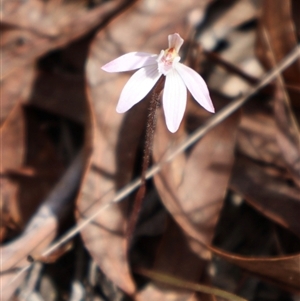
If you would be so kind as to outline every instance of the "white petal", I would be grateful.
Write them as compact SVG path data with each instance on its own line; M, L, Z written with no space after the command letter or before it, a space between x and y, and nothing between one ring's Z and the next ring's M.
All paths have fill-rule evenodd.
M174 34L168 36L169 48L175 48L176 52L179 53L179 51L184 41L180 36L178 33L174 33Z
M163 95L163 107L165 115L167 127L168 127L169 131L173 133L177 131L182 120L185 111L187 98L187 91L185 85L183 81L176 70L172 69L167 73L166 78L165 85Z
M213 104L211 100L207 86L205 82L201 76L196 72L192 69L180 63L178 63L174 66L176 70L177 70L188 89L191 93L195 100L208 111L214 113L215 111Z
M156 60L158 56L149 53L137 52L132 52L123 55L111 61L102 67L100 68L107 72L120 72L133 70L141 68L149 65L156 64Z
M157 62L156 65L152 65L142 68L133 74L124 87L121 93L119 101L116 110L119 113L123 113L130 109L134 105L144 98L149 92L153 87L158 80L161 75L158 71Z

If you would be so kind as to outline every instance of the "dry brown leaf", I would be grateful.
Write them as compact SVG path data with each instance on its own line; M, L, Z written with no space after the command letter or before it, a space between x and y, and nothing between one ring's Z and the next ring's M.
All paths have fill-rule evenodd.
M286 92L282 91L283 87L277 87L275 97L274 110L274 114L276 122L277 129L276 134L277 142L281 151L283 157L285 161L287 169L288 169L295 184L300 189L300 134L299 127L293 112ZM300 71L299 74L300 77Z
M102 23L113 13L120 10L127 2L123 0L111 1L106 2L95 8L91 9L83 3L63 3L54 0L45 2L34 0L24 2L19 2L17 6L13 9L9 7L7 3L3 7L2 22L6 25L2 27L1 38L2 53L1 60L2 71L1 78L5 77L16 69L26 64L33 62L39 57L47 52L56 48L61 47L81 36Z
M279 257L265 258L244 257L235 254L231 254L215 248L210 248L214 253L224 259L252 273L259 275L268 280L279 285L284 288L290 290L295 293L299 294L300 272L299 266L300 260L300 254Z
M128 157L134 158L138 141L138 137L134 138L132 144L128 144L129 149L127 153L121 152L125 149L118 149L118 135L115 127L120 126L118 118L110 118L115 110L115 104L113 101L106 103L106 107L97 112L99 123L94 129L93 134L93 154L83 185L81 197L78 200L78 221L83 220L87 218L104 205L113 199L115 192L118 187L118 180L122 173L124 177L121 181L128 180L132 171L133 165L128 169L124 168L118 164L123 162L121 158ZM120 287L129 294L133 294L135 287L128 270L126 253L127 247L124 235L125 227L127 222L126 209L123 204L111 206L103 211L94 221L83 229L81 233L85 246L89 251L94 259L106 275L110 278ZM130 136L141 135L143 128L139 117L133 127L140 130L132 131L132 128L127 128L122 137L131 141ZM142 117L141 110L139 110L140 117ZM103 127L104 131L100 130Z
M1 301L7 301L21 283L27 273L21 270L30 266L27 258L29 255L35 257L36 254L39 257L41 253L51 242L55 238L59 222L61 222L70 208L68 205L72 199L77 189L81 176L84 163L83 157L80 153L55 187L43 202L26 227L23 233L18 237L0 248L1 258L0 283L1 281Z
M127 115L120 115L115 112L116 105L122 88L129 76L128 74L122 75L108 74L99 69L107 62L127 52L134 51L142 51L157 53L167 46L167 35L175 32L186 33L188 29L188 16L195 8L195 1L191 0L179 3L174 0L166 2L154 2L149 0L140 2L114 20L108 27L98 34L92 46L87 66L87 74L88 90L96 119L92 126L91 134L93 153L90 163L90 169L86 175L81 197L78 201L79 218L86 217L103 205L112 200L117 188L126 183L132 178L133 163L145 124L146 102L139 104ZM85 245L106 275L128 294L132 294L135 290L135 285L131 277L127 260L124 234L127 218L121 205L115 205L107 209L96 219L94 223L86 227L82 232ZM134 118L129 127L128 121L130 116ZM200 9L206 2L196 6ZM171 15L173 22L169 22ZM93 206L96 200L100 201Z
M186 232L188 236L192 227L197 232L197 236L204 244L210 244L213 237L215 228L226 192L234 157L236 131L239 119L237 114L229 117L197 143L188 154L182 154L174 159L171 163L163 167L161 172L155 178L155 183L163 202L174 218ZM155 161L159 161L167 152L171 146L178 143L185 135L182 130L175 136L177 140L165 129L163 117L160 116L154 143L154 155ZM196 250L199 255L205 258L209 257L207 249L200 246L191 244Z
M169 274L177 278L185 279L186 281L203 282L203 269L205 266L205 262L201 259L190 249L188 240L178 225L175 224L173 220L169 219L168 224L156 253L156 256L154 260L154 264L151 269L163 274ZM201 298L194 292L187 290L176 288L172 285L168 285L157 282L151 282L146 286L135 296L137 301L158 300L186 300L193 301L197 300L206 301L216 300L213 297L206 294L201 295Z
M22 220L19 206L17 196L19 184L13 181L10 178L3 176L7 169L17 169L21 167L25 159L25 144L26 134L25 127L26 121L22 105L16 105L9 115L1 129L1 170L1 174L3 175L0 180L1 186L1 197L2 195L1 210L2 215L1 217L2 223L1 221L2 234L1 241L5 238L5 234L7 229L11 224L15 226L16 230L20 230L22 224Z
M240 125L239 127L237 143L239 152L257 162L262 162L266 165L275 169L278 169L278 173L283 176L282 181L292 176L288 175L286 170L289 164L292 171L294 170L294 178L296 184L297 178L297 156L299 156L298 139L295 128L290 113L286 110L284 108L288 109L288 106L283 99L276 99L275 102L281 102L275 107L277 117L274 119L274 113L268 103L259 103L257 98L244 107ZM240 177L236 174L238 182ZM251 187L250 183L248 183L247 187ZM281 129L285 126L285 130ZM290 160L290 164L286 162ZM276 194L275 189L273 194Z
M27 258L29 255L38 254L45 249L54 238L56 234L58 224L57 217L52 212L48 205L41 207L26 228L23 234L18 238L5 245L0 248L1 256L1 273L0 277L1 285L1 300L4 301L8 300L13 293L19 286L21 284L27 273L23 272L19 274L23 268L29 265Z
M0 124L2 125L8 115L16 104L20 102L26 102L30 94L32 89L32 85L35 78L36 72L34 67L31 63L30 65L26 65L16 70L7 77L0 82L1 96Z
M261 62L269 69L274 65L274 61L278 62L281 60L297 46L297 34L292 13L300 15L299 6L292 6L292 0L283 1L279 0L263 0L262 13L259 20L259 24L257 34L257 38L256 53ZM286 85L297 87L300 85L300 59L299 59L282 73ZM299 108L299 91L295 91L293 89L288 91L293 106ZM269 44L266 40L265 35L265 30L268 34L269 38ZM293 10L298 8L298 12Z
M244 197L246 200L260 212L272 220L289 229L299 236L300 232L300 224L299 220L300 212L300 191L296 187L292 187L285 178L284 174L282 174L282 170L274 167L265 168L261 166L250 159L243 156L238 156L233 170L230 187Z
M243 108L237 139L237 143L238 151L248 157L254 160L277 166L281 168L286 167L281 152L276 140L276 125L271 108L266 104L257 99L258 100L253 100L245 106Z
M260 17L258 31L258 42L256 51L258 56L262 62L269 70L274 65L270 51L264 36L264 29L267 31L270 37L270 45L274 53L276 62L281 61L297 45L297 41L295 29L292 17L292 11L291 0L284 1L278 0L263 0L262 13ZM299 69L300 71L300 61L299 59L282 73L287 83L296 85L300 85Z
M22 106L19 103L13 110L2 127L1 131L3 142L2 154L3 158L2 171L2 190L4 198L3 209L10 217L5 219L14 224L16 229L12 232L9 238L13 237L17 233L22 229L45 197L49 193L60 176L64 168L63 164L56 151L51 140L40 124L38 113ZM8 226L3 223L3 227Z
M271 112L269 104L252 105L245 108L239 135L239 149L243 154L268 165L262 167L248 159L239 157L233 174L232 187L244 196L249 203L266 216L299 235L300 225L297 219L300 213L299 190L293 184L299 185L299 160L300 152L299 129L283 82L280 77L274 90L268 90L274 94L273 106L275 111ZM259 25L257 52L260 59L268 68L273 67L297 45L296 34L292 18L291 1L284 2L265 0ZM299 85L300 61L298 60L283 73L285 83L293 85ZM289 95L293 99L298 98L297 93L291 91ZM288 181L293 182L288 185Z
M283 77L280 73L277 78L274 96L274 114L277 128L276 134L277 142L287 167L296 185L300 188L300 135L299 126L293 112L290 102L289 96L285 87L285 83ZM270 33L264 28L262 29L267 46L270 53L270 57L273 67L277 65L276 55L278 55L272 47ZM297 80L300 75L300 68L298 68L298 74L294 74ZM297 70L295 67L295 73Z

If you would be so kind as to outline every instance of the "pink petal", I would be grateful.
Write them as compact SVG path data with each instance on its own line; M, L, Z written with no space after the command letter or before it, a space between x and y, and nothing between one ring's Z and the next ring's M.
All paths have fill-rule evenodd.
M156 65L152 65L142 68L133 74L124 87L121 93L119 101L116 110L119 113L123 113L130 109L134 105L144 98L150 91L158 80L161 75L158 71L157 64Z
M183 81L175 69L171 69L166 76L166 79L163 96L163 107L165 115L167 127L168 127L169 131L173 133L177 131L182 120L185 111L187 98L187 91L185 85Z
M123 55L117 58L103 66L100 68L107 72L120 72L133 70L141 68L149 65L156 64L156 60L158 56L149 53L137 52L132 52Z
M173 34L168 36L169 48L175 48L176 52L179 53L179 51L184 41L180 36L178 33Z
M215 111L213 104L211 100L207 86L205 82L201 76L196 72L192 69L180 63L179 63L175 65L175 69L177 70L188 89L191 93L195 100L208 111L214 113Z

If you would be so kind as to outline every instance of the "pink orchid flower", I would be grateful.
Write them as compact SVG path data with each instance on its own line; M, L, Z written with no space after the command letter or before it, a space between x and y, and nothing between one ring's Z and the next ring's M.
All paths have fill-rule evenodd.
M180 63L179 51L184 41L177 32L168 36L169 48L163 51L158 55L141 52L131 52L121 56L103 66L102 69L108 72L120 72L138 69L131 77L122 90L116 110L119 113L124 113L146 96L154 86L162 75L166 76L162 101L167 127L172 134L177 131L182 120L185 111L187 98L187 87L190 92L196 101L208 111L214 113L214 107L212 103L206 83L200 75L192 69Z

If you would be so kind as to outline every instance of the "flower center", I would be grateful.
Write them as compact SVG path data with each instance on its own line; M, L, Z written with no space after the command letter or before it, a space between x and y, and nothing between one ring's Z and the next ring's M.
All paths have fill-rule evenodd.
M158 64L158 68L159 72L165 75L173 68L174 63L175 63L179 62L180 58L178 55L178 54L174 47L163 50L162 50L157 60Z
M176 50L173 48L169 48L164 51L164 55L162 59L162 62L166 65L171 65L173 63L173 59L177 56Z

